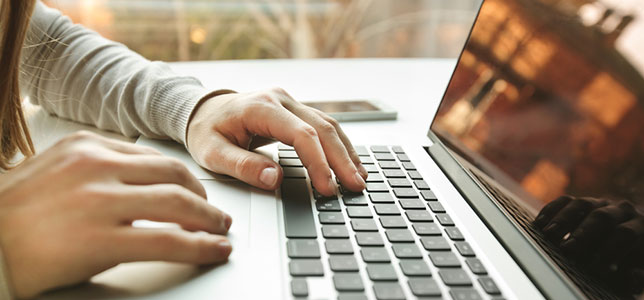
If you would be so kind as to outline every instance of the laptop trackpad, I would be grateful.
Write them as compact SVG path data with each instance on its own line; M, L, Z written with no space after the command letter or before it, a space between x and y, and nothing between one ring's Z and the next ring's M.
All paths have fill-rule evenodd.
M89 284L69 288L46 294L43 298L52 299L79 299L89 297L97 299L129 298L180 299L227 299L238 298L242 294L255 292L259 282L269 299L281 297L280 271L279 248L275 242L277 238L277 221L276 202L273 193L257 190L239 181L231 180L201 180L208 194L209 203L217 207L232 216L233 220L228 236L233 246L233 250L228 262L217 266L200 267L188 264L180 264L160 262L143 262L122 264L94 277ZM169 225L160 223L137 221L136 226L154 227ZM254 289L244 289L243 284L252 284ZM255 242L251 248L251 239ZM149 245L154 248L159 245Z

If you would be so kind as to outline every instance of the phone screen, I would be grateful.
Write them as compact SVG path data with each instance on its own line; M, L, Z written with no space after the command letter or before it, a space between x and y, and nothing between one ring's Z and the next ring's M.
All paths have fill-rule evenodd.
M326 113L355 112L380 111L380 109L368 101L360 100L355 101L335 101L313 102L304 102L304 104L322 111Z

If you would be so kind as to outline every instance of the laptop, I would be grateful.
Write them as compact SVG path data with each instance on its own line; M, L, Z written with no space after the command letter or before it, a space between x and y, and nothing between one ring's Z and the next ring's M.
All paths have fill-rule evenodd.
M623 196L629 185L641 179L641 172L626 172L615 182L616 170L632 170L628 165L639 160L636 142L640 137L642 107L637 105L644 95L643 56L632 49L626 37L641 36L643 26L631 28L626 13L607 13L593 23L583 18L601 6L581 6L578 1L484 0L437 112L427 112L426 122L431 127L426 136L400 144L374 143L355 146L369 174L366 190L359 194L345 190L339 182L337 196L323 197L314 190L293 148L282 143L257 150L274 158L283 167L285 176L281 189L273 193L252 188L233 179L211 173L198 167L179 144L142 138L136 143L151 146L167 155L181 158L206 187L211 202L232 215L235 221L229 236L235 248L228 262L218 266L200 267L162 263L127 264L101 274L98 282L110 282L115 284L95 285L49 294L44 298L235 299L619 299L631 297L609 289L559 254L559 250L546 242L530 223L543 206L561 194L597 196L618 194ZM140 226L164 226L141 221ZM135 286L127 290L115 286Z

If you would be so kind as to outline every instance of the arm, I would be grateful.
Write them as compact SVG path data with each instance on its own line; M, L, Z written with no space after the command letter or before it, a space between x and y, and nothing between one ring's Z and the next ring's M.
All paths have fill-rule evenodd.
M136 136L140 134L152 137L168 137L185 144L185 133L189 117L196 104L209 92L195 78L178 76L172 72L166 64L159 62L150 62L122 45L108 40L94 32L73 23L59 12L38 2L33 15L23 53L22 64L21 90L29 96L32 102L41 106L47 111L58 116L93 125L102 129L119 132L128 136Z

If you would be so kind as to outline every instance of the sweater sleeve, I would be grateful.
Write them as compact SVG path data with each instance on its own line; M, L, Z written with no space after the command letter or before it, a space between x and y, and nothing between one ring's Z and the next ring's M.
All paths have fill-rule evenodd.
M23 51L21 70L21 91L33 102L52 114L86 124L91 124L101 129L119 132L130 137L141 135L158 138L171 138L185 145L187 123L195 105L209 93L196 78L175 75L165 63L149 61L120 44L106 39L94 32L76 24L56 10L48 7L38 1L31 21Z

